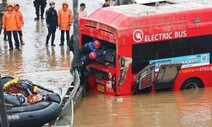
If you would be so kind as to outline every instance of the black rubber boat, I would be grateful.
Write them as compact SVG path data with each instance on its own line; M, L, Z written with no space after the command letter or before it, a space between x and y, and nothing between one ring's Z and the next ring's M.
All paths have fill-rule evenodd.
M61 103L60 105L61 100L60 96L52 91L38 85L33 84L31 81L27 80L22 80L10 77L3 77L2 79L1 77L1 82L4 86L4 91L5 103L10 127L36 127L41 126L54 120L61 114L62 108Z

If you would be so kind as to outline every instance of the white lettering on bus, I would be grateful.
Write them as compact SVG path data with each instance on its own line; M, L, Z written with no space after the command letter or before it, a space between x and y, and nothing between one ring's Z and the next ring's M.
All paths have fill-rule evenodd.
M168 32L170 33L162 33L149 35L145 35L145 36L144 39L145 37L145 42L153 41L157 41L162 40L172 39L172 32Z
M187 36L186 30L182 31L179 31L175 32L175 38L182 38Z
M169 32L163 33L154 34L146 35L143 34L142 36L145 36L141 38L138 42L141 42L143 40L145 42L150 42L154 41L167 40L172 39L183 38L187 36L187 32L186 30L182 30L182 31ZM141 33L143 33L142 31Z

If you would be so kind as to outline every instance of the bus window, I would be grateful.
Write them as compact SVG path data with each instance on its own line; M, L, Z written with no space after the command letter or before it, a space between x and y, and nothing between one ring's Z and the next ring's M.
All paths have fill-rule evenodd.
M149 60L153 60L167 58L182 56L197 54L206 53L211 53L212 49L212 35L207 35L205 36L201 36L188 38L172 40L165 41L159 42L155 42L143 44L136 44L132 46L132 56L133 60L132 65L132 73L135 74L142 70L143 68L149 64Z

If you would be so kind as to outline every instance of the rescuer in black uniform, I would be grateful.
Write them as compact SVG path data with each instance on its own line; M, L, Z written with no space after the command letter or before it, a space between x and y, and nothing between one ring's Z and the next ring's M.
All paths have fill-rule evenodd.
M101 42L98 40L96 40L92 42L93 41L91 41L85 44L79 49L80 53L80 60L78 62L77 67L83 68L87 65L91 63L93 61L97 59L98 57L103 56L106 54L106 50L101 46Z
M97 57L102 56L106 54L106 52L101 46L101 42L97 40L96 39L93 43L92 41L85 44L79 49L80 53L80 57L81 57L77 63L77 64L72 67L75 69L77 69L80 74L80 82L81 80L80 84L83 85L85 85L87 81L87 79L89 75L89 73L90 73L88 68L86 68L87 66L88 65L93 62L96 61Z
M80 54L81 56L86 55L87 55L92 52L96 52L98 48L99 49L101 46L101 42L99 40L95 40L94 42L91 41L83 45L80 49Z
M35 20L39 20L40 17L39 16L40 11L41 11L41 15L40 15L42 20L43 19L45 18L43 17L44 15L45 8L47 3L46 0L34 0L33 4L34 3L35 10L36 12L36 16Z
M51 2L49 3L50 7L46 12L46 22L48 30L48 34L46 38L46 46L48 46L48 43L51 35L51 46L55 46L54 41L55 37L55 33L58 26L57 11L53 8L55 8L55 2Z
M100 41L96 40L93 42L91 41L85 44L79 49L80 54L80 58L77 63L77 64L73 66L73 68L78 70L78 72L83 74L83 73L85 70L85 66L86 66L92 62L92 61L96 59L97 56L96 51L98 49L102 46L101 45Z

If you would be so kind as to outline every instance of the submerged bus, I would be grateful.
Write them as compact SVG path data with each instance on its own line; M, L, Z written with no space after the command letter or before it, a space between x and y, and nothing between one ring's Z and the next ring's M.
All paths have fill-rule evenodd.
M90 74L87 83L89 88L102 93L116 95L129 95L138 91L147 90L154 91L162 89L179 90L194 88L212 87L212 66L211 64L212 60L211 56L212 50L212 2L207 0L196 1L188 0L187 1L181 0L159 0L149 2L144 0L143 3L130 5L116 6L98 9L88 17L80 19L80 46L90 41L97 40L101 41L102 45L107 51L106 55L99 58L94 62L89 65Z

